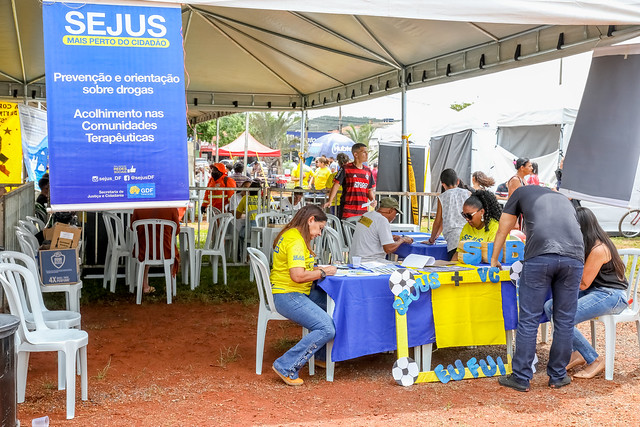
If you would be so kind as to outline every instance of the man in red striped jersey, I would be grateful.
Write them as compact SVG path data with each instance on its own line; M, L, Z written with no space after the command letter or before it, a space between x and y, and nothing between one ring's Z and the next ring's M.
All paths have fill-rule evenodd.
M375 183L372 172L368 167L364 165L368 158L368 154L367 145L360 143L353 144L352 150L354 161L345 165L337 174L327 202L324 206L326 208L330 206L336 195L340 186L343 188L338 216L343 219L364 214L370 204L375 207Z

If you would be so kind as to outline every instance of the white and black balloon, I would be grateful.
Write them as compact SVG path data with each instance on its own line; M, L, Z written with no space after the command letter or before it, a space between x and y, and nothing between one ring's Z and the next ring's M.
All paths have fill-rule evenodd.
M419 369L418 365L414 360L409 357L403 357L395 361L392 370L392 374L395 381L400 385L405 387L413 385L417 379L419 374Z
M400 269L393 272L389 280L389 286L391 291L395 296L399 296L403 290L411 291L415 283L413 274L410 270L406 269Z
M517 285L520 279L523 267L523 265L521 261L515 261L510 268L510 278L513 284Z

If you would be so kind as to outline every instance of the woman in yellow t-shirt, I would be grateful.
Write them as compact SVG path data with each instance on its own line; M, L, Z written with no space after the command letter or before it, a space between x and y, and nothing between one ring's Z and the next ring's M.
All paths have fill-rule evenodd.
M492 192L484 190L477 190L463 203L462 215L467 222L463 227L460 236L460 241L494 242L502 209L495 196ZM462 251L459 246L452 259L457 260L459 255Z
M309 333L283 355L274 361L272 368L286 384L294 386L302 385L303 381L299 376L299 371L315 353L317 366L322 367L325 354L325 344L335 336L335 329L332 318L326 313L326 293L318 287L313 285L313 281L320 280L329 275L335 274L336 266L314 267L314 254L310 247L311 240L321 235L322 230L326 224L327 216L318 206L308 205L299 210L290 223L286 225L276 238L273 247L273 266L270 277L276 310L282 315L308 329Z

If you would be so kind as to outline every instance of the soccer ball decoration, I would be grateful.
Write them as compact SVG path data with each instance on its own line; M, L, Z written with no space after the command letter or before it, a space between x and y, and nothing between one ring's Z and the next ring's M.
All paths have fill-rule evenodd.
M510 278L513 284L517 285L521 275L523 267L523 265L521 261L517 261L512 264L512 265L510 269Z
M395 361L392 370L392 374L395 381L400 385L405 387L413 385L417 379L419 374L419 369L418 365L414 360L409 357L403 357Z
M406 290L410 293L415 283L413 275L411 271L407 269L398 269L392 273L389 282L389 286L391 291L395 296L399 296L402 291Z

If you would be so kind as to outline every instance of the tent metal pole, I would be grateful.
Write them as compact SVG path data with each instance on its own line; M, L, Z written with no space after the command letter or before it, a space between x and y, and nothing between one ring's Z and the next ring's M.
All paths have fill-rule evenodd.
M303 176L304 168L303 166L304 158L305 135L306 136L305 132L306 126L305 122L306 116L306 111L303 106L301 113L301 132L300 137L299 160L298 164L299 172L299 186L303 188Z
M407 97L406 91L407 87L405 78L406 76L406 68L401 71L402 75L401 107L402 133L402 191L405 192L407 191L408 168L407 147L408 140L407 135L406 119ZM407 202L409 198L404 197L401 204L403 212L403 222L406 223L409 221L409 211Z
M221 120L220 118L216 118L216 151L215 162L218 163L219 161L219 121Z
M245 121L245 133L244 154L244 164L246 168L247 166L248 157L249 127L249 112L246 112Z

